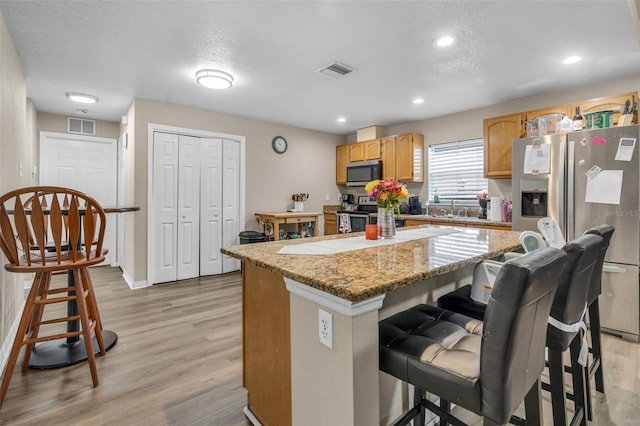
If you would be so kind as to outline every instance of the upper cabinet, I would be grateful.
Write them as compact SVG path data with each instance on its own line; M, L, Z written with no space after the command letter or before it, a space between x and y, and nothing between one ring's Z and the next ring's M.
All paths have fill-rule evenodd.
M347 165L349 162L349 145L341 145L336 147L336 184L346 184L347 178Z
M371 160L376 160L381 158L381 150L380 139L376 139L374 140L354 143L348 145L349 149L349 161L353 162Z
M511 167L512 139L524 137L524 114L519 113L484 120L484 174L486 178L511 178Z
M386 137L373 140L336 146L336 184L346 184L347 177L346 175L347 163L352 162L381 159L382 165L383 179L395 179L410 182L424 182L424 138L422 134L416 133L408 133L403 135Z
M396 137L396 144L395 148L396 158L395 167L396 165L396 179L411 182L424 182L424 138L422 134L416 133L408 133ZM383 173L385 167L383 162Z
M381 138L380 143L381 147L382 161L383 168L382 166L383 179L395 179L396 175L396 137L389 137Z
M364 160L364 147L363 143L355 143L347 145L349 149L349 162L365 161Z
M376 160L381 158L381 148L380 139L373 140L361 142L364 147L364 160Z

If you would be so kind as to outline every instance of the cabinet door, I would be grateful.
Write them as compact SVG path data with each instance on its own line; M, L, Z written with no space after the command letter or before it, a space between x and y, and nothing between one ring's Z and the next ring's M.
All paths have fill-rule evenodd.
M364 148L364 160L376 160L381 158L380 138L375 140L367 141L363 142Z
M347 165L349 161L349 145L340 145L336 147L336 184L346 184L347 176Z
M349 147L349 161L351 162L364 161L364 144L361 142L357 143L356 143L348 145Z
M381 154L382 162L382 167L383 179L396 179L396 137L386 137L381 139L381 146L382 156Z
M512 143L513 139L524 137L523 122L523 113L509 115L485 119L484 124L484 176L487 178L511 178L512 166Z
M396 179L411 182L423 182L423 158L424 142L423 135L416 133L409 133L396 137Z
M571 106L575 110L575 106L580 106L582 116L587 113L616 108L619 110L614 110L613 117L613 126L617 125L619 118L623 111L626 100L630 100L632 106L634 101L637 102L637 96L633 93L628 93L619 95L599 98L594 99L584 102L577 103ZM586 117L585 119L585 129L586 127Z
M324 235L333 235L337 234L337 221L336 214L331 214L329 213L324 215Z

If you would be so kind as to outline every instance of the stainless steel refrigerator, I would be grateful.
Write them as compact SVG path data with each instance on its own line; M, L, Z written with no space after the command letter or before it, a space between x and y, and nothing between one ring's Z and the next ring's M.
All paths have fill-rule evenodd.
M640 134L640 126L635 125L568 133L564 135L552 135L514 140L512 147L513 230L520 231L529 230L538 231L537 222L542 217L551 217L557 222L566 240L570 241L580 235L588 228L605 223L614 226L615 230L605 261L600 301L601 323L604 330L631 340L640 341L640 184L640 159L638 141Z

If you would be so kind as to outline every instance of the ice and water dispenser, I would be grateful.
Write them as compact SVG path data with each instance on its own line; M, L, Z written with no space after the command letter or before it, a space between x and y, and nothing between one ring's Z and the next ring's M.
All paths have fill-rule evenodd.
M538 178L534 179L521 179L521 214L523 218L530 217L544 217L548 216L548 180L544 178Z

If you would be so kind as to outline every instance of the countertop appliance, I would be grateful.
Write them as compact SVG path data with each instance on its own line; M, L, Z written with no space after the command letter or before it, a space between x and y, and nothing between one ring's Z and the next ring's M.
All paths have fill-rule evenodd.
M359 186L363 187L372 180L381 179L382 177L382 164L381 160L374 160L370 161L361 161L347 164L347 186Z
M357 207L354 203L354 195L352 194L340 194L340 200L342 201L341 206L342 204L342 209L349 210L353 210Z
M520 231L529 230L538 232L537 223L539 218L548 216L556 221L567 241L573 240L589 228L606 223L616 228L608 250L603 270L602 293L599 300L603 330L635 341L640 341L640 217L640 187L639 183L640 167L638 140L640 136L640 126L633 125L513 140L512 151L513 230Z
M413 215L417 215L422 214L422 197L420 196L412 196L408 198L409 210L409 214Z

